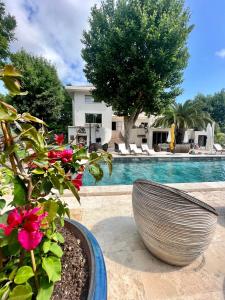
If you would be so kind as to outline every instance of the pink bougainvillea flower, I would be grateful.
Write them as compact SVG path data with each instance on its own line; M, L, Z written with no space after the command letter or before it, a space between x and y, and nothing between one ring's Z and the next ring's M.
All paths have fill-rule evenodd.
M40 230L30 231L29 231L25 229L21 229L18 234L18 240L20 244L26 251L30 251L35 249L40 243L42 239L43 235L43 234Z
M55 134L54 137L55 142L60 146L63 144L64 140L64 134L58 134L60 135Z
M4 224L0 224L0 228L4 230L5 235L7 236L11 234L12 230L18 228L18 240L20 244L25 250L29 251L34 249L38 246L41 241L43 234L40 230L42 227L42 223L43 219L47 216L47 212L43 213L40 213L41 207L35 207L37 208L27 209L21 208L19 212L16 208L9 213L7 220L8 225Z
M21 214L16 207L15 209L11 211L8 215L7 222L10 226L16 227L21 224L23 219Z
M0 224L0 228L3 229L6 236L10 235L13 229L17 228L22 222L23 219L21 214L18 212L17 208L13 210L8 214L7 223L9 225L4 224Z
M72 180L73 185L75 186L78 191L79 191L81 186L82 186L82 180L83 174L78 174L75 179Z
M62 153L60 154L62 162L67 163L71 162L72 161L73 151L72 149L66 149L60 152Z
M61 158L61 151L50 150L48 153L48 156L50 163L54 163Z
M33 231L38 230L41 226L42 220L48 215L47 212L46 212L42 214L37 214L37 212L39 212L41 208L39 207L34 208L29 210L24 210L23 213L23 217L24 221L23 224L23 228L24 228L29 231Z
M24 227L19 231L18 236L18 240L21 245L25 250L29 251L34 249L38 246L42 239L43 235L44 234L40 231L42 220L47 216L47 212L46 212L42 214L36 214L40 211L41 207L37 207L32 209L22 211L23 219L23 223L22 227Z

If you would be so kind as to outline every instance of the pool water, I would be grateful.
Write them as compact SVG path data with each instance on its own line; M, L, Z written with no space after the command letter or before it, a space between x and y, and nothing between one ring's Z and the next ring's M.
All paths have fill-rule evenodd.
M225 181L225 160L214 160L210 161L163 161L123 162L113 162L113 171L111 176L109 176L107 166L103 165L104 175L103 179L96 185L129 185L133 183L136 179L146 179L154 181L161 183L174 183L197 182L202 182ZM95 180L91 177L92 176L85 171L84 178L84 185L89 186L95 185Z

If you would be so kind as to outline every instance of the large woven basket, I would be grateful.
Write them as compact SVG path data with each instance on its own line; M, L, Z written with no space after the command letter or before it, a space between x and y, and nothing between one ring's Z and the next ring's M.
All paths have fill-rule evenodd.
M211 241L216 228L217 220L217 214L214 208L199 200L179 190L145 180L138 180L134 182L132 198L134 217L139 232L145 244L152 254L164 261L172 265L183 266L189 264L205 251L209 245Z

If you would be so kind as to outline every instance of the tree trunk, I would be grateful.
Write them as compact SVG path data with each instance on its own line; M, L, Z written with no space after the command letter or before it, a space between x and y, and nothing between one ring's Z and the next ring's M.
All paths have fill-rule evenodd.
M177 128L176 143L177 144L182 144L184 139L185 129L183 128L179 128L178 130Z
M137 112L131 116L124 116L124 128L125 132L124 136L125 142L127 149L129 146L129 144L134 142L135 141L131 140L131 130L133 127L138 117L139 113L140 112Z

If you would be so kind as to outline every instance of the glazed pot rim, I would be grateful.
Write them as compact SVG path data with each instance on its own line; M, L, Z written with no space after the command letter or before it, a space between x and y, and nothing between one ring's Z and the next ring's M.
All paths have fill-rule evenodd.
M85 226L74 220L69 219L65 219L65 228L69 229L74 235L81 240L81 245L85 252L87 256L89 268L89 284L88 295L87 300L107 300L107 280L106 269L103 255L100 247L95 237Z

